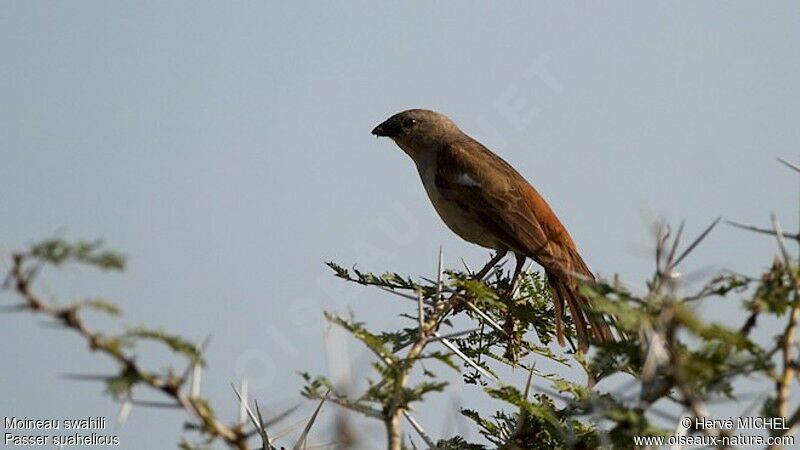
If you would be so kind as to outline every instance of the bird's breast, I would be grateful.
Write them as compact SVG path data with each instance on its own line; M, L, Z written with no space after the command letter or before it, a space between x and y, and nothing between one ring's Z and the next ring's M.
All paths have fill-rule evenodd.
M462 207L445 196L436 185L436 178L437 170L435 164L418 165L418 170L426 192L439 216L451 230L465 240L487 248L501 249L506 246L496 238L491 231L483 227L471 211ZM477 183L466 174L463 174L465 183Z

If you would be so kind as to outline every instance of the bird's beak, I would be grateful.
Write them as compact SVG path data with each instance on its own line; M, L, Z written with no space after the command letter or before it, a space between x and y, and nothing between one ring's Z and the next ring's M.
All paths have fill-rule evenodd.
M378 137L393 137L397 135L396 127L389 123L389 121L385 121L374 128L371 133L372 134Z

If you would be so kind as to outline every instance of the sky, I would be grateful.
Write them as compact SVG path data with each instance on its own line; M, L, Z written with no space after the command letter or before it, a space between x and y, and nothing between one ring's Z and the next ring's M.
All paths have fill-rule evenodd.
M416 106L441 111L517 168L542 193L570 231L591 269L604 276L616 275L637 290L652 271L652 223L659 217L695 236L717 217L766 226L773 211L787 230L798 227L798 180L775 159L800 160L800 5L794 2L579 3L385 2L204 2L6 1L0 14L0 179L0 270L7 270L11 253L45 238L99 239L128 256L128 269L119 275L72 267L44 272L37 287L42 295L63 302L98 296L115 301L125 310L123 324L161 327L199 341L211 335L202 389L226 420L237 416L230 383L248 377L251 395L272 412L301 403L300 421L314 406L300 397L298 370L362 380L370 355L325 325L321 311L352 312L378 330L397 327L409 305L376 291L344 285L332 277L325 260L372 271L432 276L440 245L448 267L481 266L490 252L460 240L441 223L423 192L413 163L389 140L376 140L369 130L393 113ZM118 409L97 384L64 379L67 373L107 373L114 368L103 357L86 351L80 339L29 314L0 315L0 416L50 417L117 416ZM770 239L720 224L683 267L701 278L724 268L753 275L769 265L778 248ZM134 408L127 422L114 430L128 448L175 448L184 418L180 412ZM456 419L422 410L419 419L433 432L460 433ZM704 317L722 322L735 319L735 307L701 307ZM469 394L459 388L436 399L444 404L471 406ZM381 426L364 422L364 434L380 436ZM7 305L17 299L4 291L0 301ZM92 316L97 327L116 325ZM155 365L169 360L156 352Z

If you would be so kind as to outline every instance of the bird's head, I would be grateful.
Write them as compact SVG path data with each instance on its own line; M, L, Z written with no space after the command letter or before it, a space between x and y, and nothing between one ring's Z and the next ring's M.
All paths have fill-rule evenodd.
M416 160L417 156L435 150L451 138L458 136L462 133L458 128L449 118L442 114L434 111L422 109L411 109L396 114L387 119L372 130L372 134L378 137L389 137L403 150Z

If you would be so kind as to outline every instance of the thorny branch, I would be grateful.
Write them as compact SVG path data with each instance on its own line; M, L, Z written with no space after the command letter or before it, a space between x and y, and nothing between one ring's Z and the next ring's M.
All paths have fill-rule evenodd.
M8 279L9 285L25 301L19 308L46 315L58 321L84 338L92 351L98 351L108 356L120 366L123 372L175 401L175 406L181 407L191 416L199 421L196 427L211 438L223 440L229 447L241 450L249 450L248 438L249 432L239 424L227 425L218 420L202 398L188 394L185 388L186 377L168 378L142 369L135 360L111 340L100 333L88 327L81 318L77 306L58 307L42 299L33 292L31 285L36 270L26 272L24 266L26 254L16 253L12 255L12 266Z

